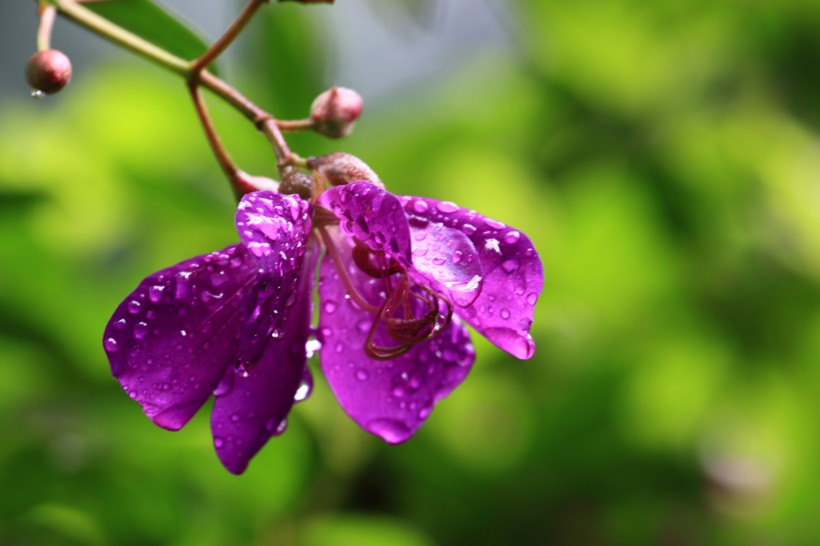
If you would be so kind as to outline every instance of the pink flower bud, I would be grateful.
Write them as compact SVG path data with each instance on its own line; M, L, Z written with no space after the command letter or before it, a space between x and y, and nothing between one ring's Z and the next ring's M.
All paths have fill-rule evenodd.
M366 180L380 187L385 188L377 174L365 163L357 157L346 153L339 152L321 156L307 158L307 167L328 186L337 186L360 180Z
M363 105L362 97L356 92L350 89L341 87L334 87L318 95L311 107L311 118L314 122L314 130L319 133L332 138L338 138L346 136L351 132L354 123L361 113Z
M28 61L26 67L26 77L29 84L34 90L47 94L53 94L64 88L71 80L72 68L69 58L59 50L49 49L36 52Z

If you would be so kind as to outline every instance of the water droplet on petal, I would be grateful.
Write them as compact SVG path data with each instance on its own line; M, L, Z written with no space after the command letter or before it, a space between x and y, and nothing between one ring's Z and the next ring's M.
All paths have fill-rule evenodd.
M214 437L214 446L218 449L223 447L224 445L224 441L222 438L218 437Z
M126 326L127 322L124 318L119 320L114 324L114 325L116 329L120 330L122 329Z
M129 313L133 314L137 314L140 310L141 306L140 302L136 300L131 300L128 304L128 309Z
M535 305L536 301L537 301L538 295L534 292L527 295L527 303L530 305Z
M511 315L510 311L506 308L502 308L500 312L500 314L501 318L505 320L509 319Z
M399 443L407 439L412 433L407 425L395 419L375 419L366 423L365 429L381 437L388 443Z
M152 302L156 303L160 301L162 296L162 293L166 286L160 285L155 285L150 287L148 292L149 294L149 298Z
M512 273L518 269L518 264L517 260L513 259L509 259L502 263L502 268L508 273Z
M461 260L463 258L463 254L461 250L456 250L453 254L451 258L452 263L454 264L458 264Z
M116 352L118 349L118 345L117 341L113 338L107 338L104 343L104 348L105 348L107 352Z
M147 335L148 331L148 323L141 321L134 327L134 336L137 340L141 340Z
M306 342L305 346L306 358L311 358L322 348L322 344L319 340L315 339L311 339Z
M364 334L368 332L371 326L371 323L369 319L361 319L357 324L357 328L359 332Z
M489 228L499 230L504 228L505 226L504 224L498 221L491 218L484 218L484 222Z
M471 224L464 223L461 227L461 231L464 232L467 236L471 235L476 232L477 228Z
M509 244L513 244L517 242L520 238L520 232L519 232L515 230L510 230L512 231L507 232L504 237L505 242Z
M446 258L439 256L437 256L431 260L433 265L440 266L446 263Z
M448 201L442 201L437 204L437 208L444 213L451 213L455 212L460 209L456 204Z
M413 204L413 208L416 212L421 214L427 212L428 208L429 208L427 202L419 199L420 200L416 200Z
M239 421L240 419L240 418L239 414L235 413L230 416L230 420L235 423Z
M369 379L369 375L366 370L360 369L356 372L356 379L360 381L365 381Z
M323 308L324 312L328 314L331 314L335 312L337 308L337 304L333 301L329 300L324 303Z
M294 402L301 402L307 399L311 392L312 388L311 384L306 381L302 381L296 391L294 395Z

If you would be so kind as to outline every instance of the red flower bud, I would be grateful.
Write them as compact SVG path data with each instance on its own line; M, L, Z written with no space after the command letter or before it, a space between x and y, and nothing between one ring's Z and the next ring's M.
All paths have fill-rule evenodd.
M338 138L346 136L351 132L354 123L361 113L363 105L362 97L353 90L341 87L334 87L318 95L311 107L311 118L314 122L314 130L319 133L332 138Z
M36 52L28 61L26 67L26 77L29 84L34 90L47 94L53 94L64 88L70 82L72 71L71 62L67 56L58 50L50 49Z

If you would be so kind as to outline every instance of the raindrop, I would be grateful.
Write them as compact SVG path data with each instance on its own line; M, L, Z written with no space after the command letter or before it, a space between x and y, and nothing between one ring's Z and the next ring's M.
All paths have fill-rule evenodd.
M129 313L133 314L137 314L140 310L141 305L139 301L133 300L131 300L128 304L128 309Z
M117 341L113 338L107 338L104 343L104 346L107 352L114 352L118 350L118 346Z
M337 308L337 304L333 301L329 300L324 303L323 308L324 312L326 313L331 314L335 312Z
M537 300L538 296L536 293L532 292L533 293L528 294L526 299L528 304L531 305L535 305L535 304Z
M462 232L469 236L476 232L476 227L471 224L463 224L461 227Z
M45 97L45 93L43 91L39 90L32 90L31 93L31 97L35 99L35 100L39 100Z
M359 332L364 334L368 332L371 326L371 324L370 320L366 319L361 319L357 324L357 328Z
M427 202L422 200L416 200L413 204L413 209L418 213L423 213L427 212L428 208L429 208Z
M301 402L307 399L310 394L312 390L312 386L310 382L303 379L301 382L294 395L294 402Z
M489 228L499 230L504 228L505 226L504 224L496 220L489 218L484 218L484 222Z
M509 259L502 263L502 267L507 273L511 273L515 272L518 268L518 264L517 260L513 259Z
M223 447L224 445L224 441L223 439L219 437L215 437L214 440L214 446L218 449Z
M311 358L320 350L322 346L321 342L315 339L311 339L306 342L305 346L306 358Z
M501 318L505 320L509 319L511 315L510 311L506 308L502 308L500 312L500 314Z
M427 232L423 230L416 230L413 234L414 239L417 241L423 241L427 236Z
M166 286L160 285L155 285L149 288L149 299L155 303L159 302L162 296L162 293Z
M452 263L454 264L458 264L461 260L463 258L463 254L460 250L456 250L453 254L451 258Z
M504 238L505 242L509 244L513 244L517 242L520 238L520 234L518 231L512 230L508 232L507 232Z
M240 418L239 414L235 413L230 416L230 420L235 423L239 421L240 419Z
M365 381L369 379L369 375L366 370L360 369L356 372L356 379L360 381Z
M436 257L432 259L432 263L437 266L440 266L446 263L446 258L439 256Z
M119 319L115 324L115 328L119 330L123 329L126 325L127 323L125 319Z
M451 213L456 212L460 208L455 204L448 201L442 201L437 204L437 208L444 213Z
M411 432L407 425L400 421L393 419L375 419L366 423L365 429L383 438L386 442L394 444L399 443L405 440L410 436Z
M134 336L137 340L141 340L147 335L148 331L148 323L141 321L134 327Z

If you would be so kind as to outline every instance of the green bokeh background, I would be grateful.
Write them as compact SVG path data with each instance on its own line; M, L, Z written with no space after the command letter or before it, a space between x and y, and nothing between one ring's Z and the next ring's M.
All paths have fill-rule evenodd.
M299 134L290 141L303 156L345 150L367 160L394 192L452 200L528 232L544 261L546 282L532 329L539 350L530 362L518 362L475 335L478 359L472 373L407 444L391 447L358 429L340 410L319 373L312 398L294 408L287 433L266 445L241 478L223 471L212 449L207 408L177 434L155 428L110 376L99 338L110 313L140 279L153 271L235 241L232 197L212 158L178 79L142 62L95 67L47 106L21 97L0 104L0 545L208 545L401 546L533 544L580 545L820 545L820 73L820 4L816 0L700 1L695 0L509 1L515 27L513 48L479 51L458 69L368 107L353 136L339 143ZM322 87L321 68L330 45L303 8L282 5L267 9L228 72L237 86L282 117L300 117ZM240 165L252 174L273 174L273 156L263 139L233 112L211 100L222 135Z

